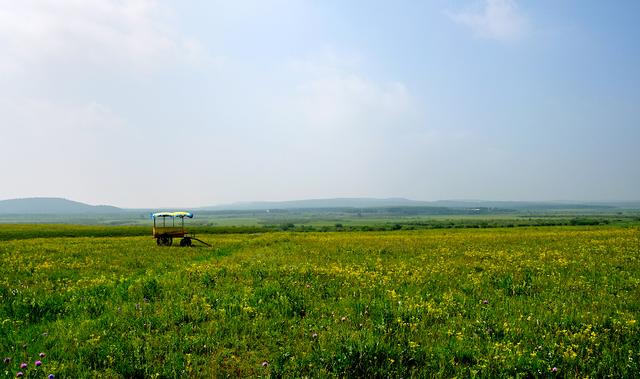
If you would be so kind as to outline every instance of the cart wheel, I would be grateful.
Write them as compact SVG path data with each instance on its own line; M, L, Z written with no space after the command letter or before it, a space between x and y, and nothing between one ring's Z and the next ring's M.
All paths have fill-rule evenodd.
M187 237L184 237L180 242L180 246L183 247L190 247L192 244L191 238Z
M161 236L160 238L159 236L158 242L160 246L171 246L172 242L172 237L168 236Z
M158 237L157 239L156 237L156 242L158 246L162 246L163 244L163 243L160 237Z

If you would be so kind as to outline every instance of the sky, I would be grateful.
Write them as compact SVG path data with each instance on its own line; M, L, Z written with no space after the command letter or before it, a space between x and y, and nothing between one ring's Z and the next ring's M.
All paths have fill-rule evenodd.
M0 0L0 199L44 196L125 207L202 206L244 201L348 197L404 197L419 200L459 199L616 201L640 199L640 1L536 0L435 0L431 1L313 0L156 1L148 0Z

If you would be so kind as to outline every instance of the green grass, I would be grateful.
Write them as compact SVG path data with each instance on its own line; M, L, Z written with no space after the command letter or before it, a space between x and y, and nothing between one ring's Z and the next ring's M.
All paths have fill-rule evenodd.
M152 223L146 225L112 226L86 225L48 224L0 224L0 241L19 240L39 238L78 237L119 237L146 236L151 238L152 232ZM241 226L216 226L188 225L185 230L196 235L203 234L227 234L250 233L267 232L272 230L263 227Z
M0 242L0 355L13 359L2 367L0 376L15 377L20 362L28 362L27 377L44 377L51 372L59 378L118 377L411 377L554 377L634 377L639 372L640 348L640 230L636 227L577 227L458 229L382 232L223 234L201 236L214 248L160 248L149 235L135 236L137 229L103 227L90 231L103 237L84 237L80 227L74 237L29 238L39 235L40 226L26 226L18 233L15 226L0 226L0 234L17 236ZM33 366L39 352L47 354L40 369Z
M347 231L386 230L407 229L468 228L581 225L595 225L640 226L640 214L638 210L626 209L601 211L591 210L550 210L524 211L505 213L498 210L494 213L468 214L403 214L401 209L397 212L387 209L379 209L373 208L361 214L346 210L282 210L269 213L265 211L221 212L196 212L196 218L188 221L188 225L202 233L242 233L265 232L285 229L293 231ZM116 226L124 228L128 226L138 226L140 231L150 227L151 223L148 213L130 212L129 213L94 215L0 215L0 225L15 224L43 224L41 228L50 229L48 224L56 225L57 233L49 236L62 236L60 232L65 227L57 224L67 224L70 228L67 233L79 233L75 225L84 225L83 234L89 236L93 232L96 236L105 234L103 226ZM88 232L91 226L100 226L92 232ZM0 240L3 233L0 227ZM341 229L335 226L342 225Z

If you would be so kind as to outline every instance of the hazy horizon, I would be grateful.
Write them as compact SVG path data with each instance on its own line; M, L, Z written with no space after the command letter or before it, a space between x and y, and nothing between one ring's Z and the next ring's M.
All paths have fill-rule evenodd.
M112 0L0 1L0 148L4 152L0 200L33 197L59 197L86 203L136 208L212 206L237 202L340 198L405 198L422 201L448 200L622 202L640 200L640 85L639 2L474 0L418 2L338 1L315 2L300 0L210 2L134 0L125 2Z
M517 200L487 199L446 199L424 200L399 197L379 198L360 197L340 198L320 198L298 199L276 200L263 200L243 201L213 204L196 204L188 206L177 206L170 204L163 204L152 206L131 206L127 207L112 203L93 203L81 202L70 198L60 197L29 197L25 198L0 199L0 203L5 201L24 200L65 200L93 206L110 206L126 210L151 209L212 209L220 207L223 209L232 208L254 204L261 206L272 203L276 205L295 203L305 203L305 207L314 202L329 202L339 200L343 202L351 202L351 205L325 205L320 207L332 207L359 206L363 200L367 205L363 207L375 207L379 206L383 207L404 205L409 206L422 205L410 203L426 203L430 206L442 206L449 207L448 203L475 203L479 204L486 203L520 203L525 204L530 203L572 205L570 204L583 205L615 205L634 204L633 207L640 206L640 200L634 199L629 199L616 201L590 200L580 201L568 199L546 200L529 200L531 199ZM381 205L374 205L379 201Z

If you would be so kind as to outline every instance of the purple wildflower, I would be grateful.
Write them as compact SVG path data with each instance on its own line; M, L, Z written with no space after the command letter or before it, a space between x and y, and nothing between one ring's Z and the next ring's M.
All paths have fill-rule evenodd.
M20 368L23 369L27 368L28 364L27 366L27 363L23 362L22 364L21 362Z
M55 379L55 375L53 374L49 374L47 378L50 379Z
M18 371L16 374L16 377L23 377L23 375L24 375L22 371Z
M261 367L266 367L270 364L266 361L263 361L261 365L263 366Z
M489 303L488 300L485 299L485 301L484 299L482 303L485 305L487 305Z
M314 339L318 337L318 334L317 333L313 333L312 335L312 339L313 337Z
M39 357L42 358L43 358L47 355L43 352L41 352L40 354L39 352Z
M558 368L556 367L554 367L550 370L555 373L558 371Z
M9 357L5 357L4 359L4 363L7 364L11 362L11 358Z
M36 360L35 362L35 366L38 367L42 365L42 362L40 360Z

